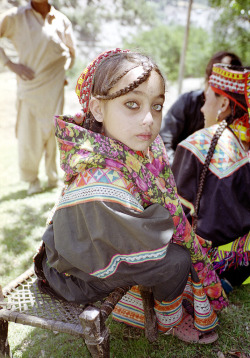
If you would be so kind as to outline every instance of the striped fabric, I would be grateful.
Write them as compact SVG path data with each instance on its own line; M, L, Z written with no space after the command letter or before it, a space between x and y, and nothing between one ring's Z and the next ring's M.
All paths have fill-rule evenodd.
M184 309L182 303L185 298L194 309L194 324L197 329L204 332L214 329L218 323L218 319L208 300L207 296L204 293L201 283L197 283L193 282L190 274L187 284L183 293L171 302L160 302L156 300L154 308L156 314L159 332L165 332L177 325L179 325L184 317L183 313ZM139 328L144 329L144 313L141 295L138 286L134 286L119 302L113 311L113 320L120 322Z
M211 258L214 264L214 268L221 273L233 267L237 268L239 266L248 266L250 259L250 231L249 233L239 238L234 241L224 245L218 247L213 253L212 258Z

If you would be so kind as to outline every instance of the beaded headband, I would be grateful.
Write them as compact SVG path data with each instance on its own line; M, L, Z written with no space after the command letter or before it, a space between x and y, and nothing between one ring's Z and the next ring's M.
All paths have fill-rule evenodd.
M118 48L117 49L106 51L102 53L88 65L85 69L81 74L78 79L75 91L79 99L79 101L82 106L83 113L82 116L84 121L89 110L89 102L90 100L92 87L96 69L103 61L112 56L118 53L127 53L131 51L127 50L122 50Z
M246 111L247 111L247 108L236 100L233 96L230 96L227 92L235 93L244 95L247 103L248 111L250 111L250 69L246 69L243 71L238 71L231 69L226 65L220 64L215 64L213 67L212 73L209 79L209 84L213 90L215 92L229 98Z
M238 105L245 110L249 114L245 113L241 118L237 118L230 126L238 138L246 142L250 143L250 68L239 71L233 70L221 64L215 64L213 67L212 75L210 76L209 83L213 91L224 96L225 96L234 101L234 103ZM240 94L245 96L247 107L240 103L232 96L227 92Z

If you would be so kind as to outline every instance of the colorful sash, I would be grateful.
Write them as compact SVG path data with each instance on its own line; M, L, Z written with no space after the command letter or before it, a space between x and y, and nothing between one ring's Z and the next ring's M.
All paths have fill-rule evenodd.
M214 268L220 273L221 273L233 267L236 268L239 266L248 266L250 259L250 232L245 235L230 243L220 246L212 251L211 259L214 264ZM245 284L250 283L250 277L243 283Z

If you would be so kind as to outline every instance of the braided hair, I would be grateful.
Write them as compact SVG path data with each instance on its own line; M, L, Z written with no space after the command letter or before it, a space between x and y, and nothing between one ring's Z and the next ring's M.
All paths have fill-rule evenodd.
M202 194L205 182L206 177L211 160L213 156L214 151L220 137L227 126L228 125L226 120L223 120L220 124L215 133L212 139L202 170L199 180L198 190L197 192L194 209L193 219L192 226L195 233L197 228L198 214L200 201Z

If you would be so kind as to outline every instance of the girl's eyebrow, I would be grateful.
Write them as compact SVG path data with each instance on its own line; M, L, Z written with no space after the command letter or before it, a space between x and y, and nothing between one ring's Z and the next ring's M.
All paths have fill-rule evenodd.
M140 95L144 95L144 92L140 91L135 89L135 90L132 91L127 93L127 94L132 93L139 94ZM165 100L165 94L160 94L157 96L154 97L156 98L161 98Z

